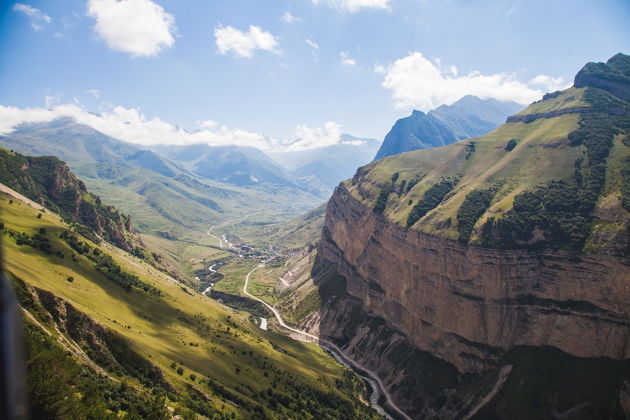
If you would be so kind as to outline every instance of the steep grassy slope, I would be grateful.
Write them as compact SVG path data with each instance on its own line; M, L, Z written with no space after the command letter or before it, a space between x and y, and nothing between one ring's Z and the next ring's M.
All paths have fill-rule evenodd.
M171 405L185 406L209 418L215 415L233 415L239 418L362 418L372 416L366 406L355 402L364 388L356 379L316 346L293 341L282 335L260 330L244 316L190 290L147 265L143 261L105 243L99 246L75 233L55 214L43 213L17 200L2 194L0 200L2 214L5 270L20 290L22 304L56 341L74 350L79 361L135 388L165 394ZM111 410L120 401L115 398L108 403ZM72 398L87 398L79 394Z
M577 250L590 249L623 254L627 252L627 234L625 230L629 217L629 207L623 205L627 182L626 168L630 165L630 158L627 138L630 134L630 105L623 97L623 88L605 90L588 85L548 95L542 101L535 103L490 134L440 148L413 152L387 158L360 169L352 180L344 184L353 196L399 224L438 236L492 247L525 248L552 246ZM620 65L630 60L626 55L611 61ZM630 75L626 74L626 85L630 80Z

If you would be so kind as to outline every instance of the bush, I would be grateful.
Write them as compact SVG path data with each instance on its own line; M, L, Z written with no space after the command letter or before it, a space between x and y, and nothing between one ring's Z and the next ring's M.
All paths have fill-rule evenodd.
M391 188L390 187L386 187L382 189L381 189L374 208L373 211L378 214L382 214L384 211L386 207L389 196L391 192Z
M180 376L183 375L184 371L185 370L181 367L180 366L177 370L177 372Z
M505 150L509 152L510 151L514 149L516 147L518 140L514 138L511 138L507 143L505 147Z
M72 276L68 276L66 279L67 281L71 283L72 282L74 281L74 277Z

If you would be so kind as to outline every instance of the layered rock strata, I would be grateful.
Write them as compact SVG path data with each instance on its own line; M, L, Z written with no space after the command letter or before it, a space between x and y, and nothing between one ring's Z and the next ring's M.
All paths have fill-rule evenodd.
M412 229L406 229L375 213L354 198L342 185L336 191L328 205L323 236L320 245L320 258L336 266L337 273L345 278L347 293L359 300L363 311L386 321L388 327L404 336L414 347L452 364L462 373L481 373L493 367L502 354L516 346L552 346L577 357L604 357L622 359L630 357L630 308L629 267L617 258L601 255L574 255L561 251L507 251L476 247L427 235ZM320 325L320 329L334 331L330 325Z

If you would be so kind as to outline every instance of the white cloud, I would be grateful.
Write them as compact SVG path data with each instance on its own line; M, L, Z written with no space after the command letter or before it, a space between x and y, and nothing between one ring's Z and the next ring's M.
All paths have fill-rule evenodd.
M310 46L314 49L319 49L319 45L311 38L309 38L305 40L306 44Z
M0 134L9 134L22 123L46 122L65 117L69 117L81 124L87 125L112 137L128 142L143 145L168 144L176 144L180 145L204 143L212 145L233 145L257 147L263 150L268 150L280 142L257 133L253 133L243 130L204 122L205 128L194 132L190 132L157 118L148 119L138 109L115 106L99 114L90 113L76 104L65 104L43 108L22 108L0 105Z
M571 85L566 83L562 77L554 78L550 76L546 75L538 75L528 82L529 85L534 86L538 86L545 90L546 92L551 91L562 90L567 88Z
M256 26L250 25L248 32L241 31L231 26L224 27L220 26L214 29L215 42L218 49L218 53L224 55L231 51L238 57L250 58L257 49L278 53L275 48L278 44L277 38L269 32L267 32Z
M174 34L176 29L174 17L168 13L159 5L150 0L88 0L88 6L87 15L95 19L94 30L99 37L103 39L109 48L129 53L133 56L155 56L164 48L174 46Z
M341 125L332 121L330 121L325 123L323 127L310 128L305 125L298 125L295 130L295 138L285 147L284 151L297 151L329 146L341 142Z
M42 30L44 27L43 25L51 22L52 18L38 9L29 5L21 3L15 3L12 10L20 12L28 16L30 20L30 25L33 30L38 31Z
M358 11L362 9L379 9L390 10L390 6L389 4L391 0L325 0L326 4L330 7L336 9L353 13ZM320 0L312 0L312 3L316 5L320 4Z
M298 125L295 129L294 136L290 139L271 138L263 135L236 128L223 126L212 120L198 121L199 130L190 132L157 118L148 118L137 109L114 106L99 114L89 112L78 104L65 104L42 108L22 108L0 105L0 135L8 135L22 123L48 122L59 118L70 117L78 123L87 125L109 136L131 143L147 146L161 144L188 145L193 144L208 144L212 146L230 145L255 147L267 152L278 152L304 150L328 146L343 142L355 144L342 139L340 124L330 121L319 127L311 128L305 125Z
M514 74L501 73L484 75L476 71L472 71L466 75L459 76L456 66L443 67L438 58L433 62L424 57L421 52L412 52L407 56L396 61L385 69L385 76L382 86L392 91L392 97L396 108L404 109L415 108L425 111L432 109L440 105L453 103L463 96L468 94L477 96L481 98L494 98L500 100L509 100L524 104L529 103L541 97L544 92L569 87L562 78L554 78L544 75L540 75L528 82L520 82ZM384 69L380 68L373 69L376 71Z
M88 89L84 92L92 96L96 99L98 99L100 96L100 91L97 89Z
M284 12L281 18L281 21L285 23L303 22L305 20L302 18L294 15L287 11L285 12Z
M341 53L340 51L340 60L342 65L346 67L348 67L355 68L357 64L356 60L352 59L346 51L342 51Z

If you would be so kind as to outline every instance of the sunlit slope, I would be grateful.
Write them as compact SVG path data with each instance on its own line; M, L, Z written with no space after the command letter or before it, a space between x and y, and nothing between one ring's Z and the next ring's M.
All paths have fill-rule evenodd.
M97 323L129 340L134 350L162 370L167 380L183 394L190 384L211 397L207 403L215 409L229 414L233 411L239 418L251 418L248 410L259 406L269 417L286 418L298 415L302 418L313 418L325 404L320 397L329 394L355 416L369 415L365 405L355 403L349 396L352 382L343 368L316 346L294 341L282 335L260 330L243 315L235 312L185 287L136 258L107 244L96 245L81 237L76 238L91 248L90 254L110 255L123 272L137 276L140 282L149 286L149 292L142 291L142 287L132 287L129 292L102 274L88 256L77 253L59 236L69 229L56 214L42 213L15 199L2 193L0 200L3 227L4 263L7 273L35 287L52 292L56 296L70 303ZM23 233L34 239L37 234L47 237L51 254L27 244L18 245L14 233ZM218 394L208 385L210 381L225 386L234 398ZM300 392L307 392L309 400L320 400L310 408L296 399ZM286 406L272 401L271 394L285 399ZM170 365L174 363L185 370L181 375ZM336 408L326 408L327 413L336 414ZM121 378L135 383L134 378ZM258 394L269 393L265 398ZM288 404L296 404L289 410Z
M354 178L343 183L346 189L357 199L400 225L434 235L489 246L518 248L551 245L565 248L594 250L610 246L609 252L625 254L622 235L629 218L628 190L630 161L630 105L613 90L609 91L587 86L547 95L489 134L443 147L412 152L386 158L359 169ZM630 60L627 56L618 55L614 64Z
M503 183L499 197L489 212L510 208L514 197L517 193L555 179L566 179L573 175L573 161L583 152L577 148L569 150L561 145L567 141L567 134L578 126L579 115L567 115L556 118L540 119L530 124L518 123L505 124L488 135L439 148L411 152L387 158L362 168L353 181L346 181L345 185L356 197L366 201L368 205L374 206L382 185L386 185L395 173L399 173L398 185L403 180L420 180L408 193L390 195L384 215L404 225L414 204L423 197L427 190L445 177L460 178L459 182L442 204L415 223L414 227L428 233L436 233L454 239L458 238L455 224L441 230L436 224L455 217L458 209L468 193L477 188L493 185L498 182ZM510 153L504 149L511 138L519 139L517 145Z

